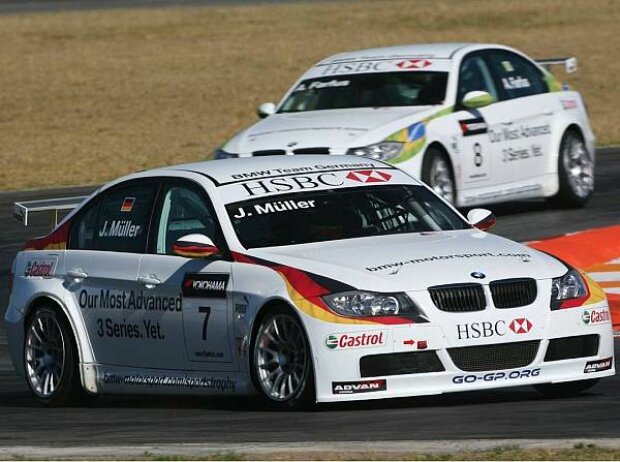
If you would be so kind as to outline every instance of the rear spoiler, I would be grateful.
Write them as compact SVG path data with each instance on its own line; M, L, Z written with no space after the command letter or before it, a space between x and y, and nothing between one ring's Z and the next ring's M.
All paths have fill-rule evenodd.
M29 225L29 215L34 213L45 212L49 212L52 225L54 228L58 223L58 212L65 211L69 211L75 208L83 202L89 196L76 196L72 197L38 200L19 202L15 202L13 206L13 214L14 218L25 226Z
M577 71L577 57L563 57L561 58L555 58L537 59L536 62L547 70L549 70L551 66L556 65L563 65L566 73L572 73Z

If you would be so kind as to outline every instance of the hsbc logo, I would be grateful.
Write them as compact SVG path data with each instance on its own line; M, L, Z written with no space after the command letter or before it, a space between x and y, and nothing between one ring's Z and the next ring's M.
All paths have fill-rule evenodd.
M510 330L517 334L524 334L529 333L532 327L532 323L528 319L524 318L517 318L512 321L509 325Z
M376 183L387 182L393 177L389 174L378 170L360 170L358 171L352 171L347 174L346 178L353 181L363 183Z
M478 322L462 324L457 324L457 334L459 340L477 339L484 338L502 337L511 332L515 334L528 334L534 325L526 318L516 318L508 323L503 320Z
M401 69L421 69L429 66L432 64L431 61L424 59L407 59L409 60L404 60L397 63L396 66Z

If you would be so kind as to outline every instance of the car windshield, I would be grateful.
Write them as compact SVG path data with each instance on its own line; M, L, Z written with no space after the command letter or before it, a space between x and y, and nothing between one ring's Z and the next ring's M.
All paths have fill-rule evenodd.
M374 73L310 79L302 81L292 92L280 108L279 113L285 113L348 108L407 106L416 106L441 104L445 98L447 79L447 72L433 72L418 71L410 72Z
M465 229L470 227L461 217L425 187L412 185L389 185L325 190L312 193L300 192L233 203L225 206L239 240L245 248L283 246L373 236Z

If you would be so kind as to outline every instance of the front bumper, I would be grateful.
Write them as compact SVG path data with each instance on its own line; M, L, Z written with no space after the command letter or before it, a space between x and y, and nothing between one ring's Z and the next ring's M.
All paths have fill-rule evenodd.
M585 309L607 310L607 303L598 303L590 306L549 312L543 336L538 331L530 336L525 334L504 340L489 340L475 344L479 347L505 347L509 344L530 344L535 346L526 362L510 368L511 361L497 362L500 367L486 368L477 363L472 367L456 366L453 348L462 349L468 346L455 345L444 332L446 328L433 323L398 326L329 324L309 318L312 345L316 379L317 401L326 402L434 395L446 393L585 380L615 375L614 344L610 322L584 324L583 315ZM551 340L574 337L585 338L588 348L572 350L558 359L558 344L555 340L554 358L548 351ZM387 366L381 367L382 360L374 361L375 369L369 368L367 357L376 356L401 367L399 374L374 375L373 371L395 370ZM421 369L412 373L400 359L419 352L425 357ZM351 338L359 337L361 333L380 341L359 346ZM344 335L346 340L342 342L342 349L337 342ZM597 344L592 346L591 338L596 338ZM435 354L441 367L432 358ZM504 355L510 360L510 353Z

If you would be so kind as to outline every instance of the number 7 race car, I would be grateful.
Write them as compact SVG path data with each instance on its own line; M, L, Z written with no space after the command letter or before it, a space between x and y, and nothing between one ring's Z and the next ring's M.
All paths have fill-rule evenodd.
M612 330L607 302L601 289L585 275L549 255L485 232L496 221L490 212L474 208L466 219L428 187L387 163L353 156L285 156L196 163L152 170L127 176L103 186L85 199L73 198L15 203L15 216L26 224L34 211L73 209L47 236L29 241L16 257L11 270L13 284L6 319L11 354L16 369L40 402L61 405L87 394L117 393L256 394L285 409L308 403L425 395L531 384L545 393L561 394L585 390L602 377L614 375Z
M595 140L581 95L560 83L546 68L554 64L564 64L568 72L576 71L576 60L572 58L533 60L512 48L490 44L447 43L414 45L366 50L338 54L322 60L302 75L277 105L266 103L259 107L259 116L266 118L238 134L215 151L215 158L294 154L351 154L383 160L398 166L431 186L437 194L458 207L539 197L553 198L561 205L584 206L593 191Z

